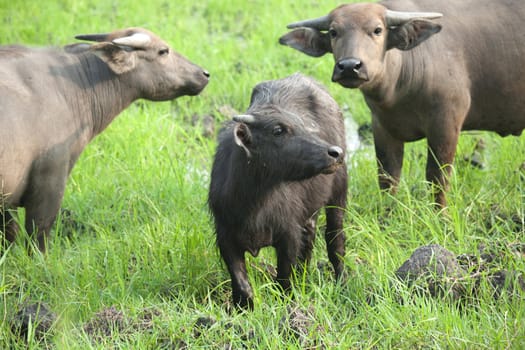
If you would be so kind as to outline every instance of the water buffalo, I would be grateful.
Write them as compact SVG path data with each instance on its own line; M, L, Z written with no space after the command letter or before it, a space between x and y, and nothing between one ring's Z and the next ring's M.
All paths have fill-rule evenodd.
M342 259L345 252L345 238L342 226L347 193L347 176L344 158L345 140L343 119L337 104L323 87L310 78L296 74L286 78L260 83L253 89L250 105L245 115L236 116L221 129L211 175L208 203L214 218L218 247L231 275L233 303L242 308L253 308L253 292L248 280L244 254L247 250L255 257L262 247L273 246L277 253L277 280L284 290L289 290L292 265L301 266L310 259L316 228L316 221L320 208L326 207L326 240L329 259L333 265L337 277L342 276L344 265Z
M376 154L378 162L380 187L395 189L400 177L403 158L404 143L427 137L428 151L426 171L427 180L435 185L435 201L442 206L446 205L445 194L459 136L461 130L490 130L502 135L519 135L525 126L525 44L525 27L521 25L525 19L525 2L510 0L464 0L460 1L440 0L387 0L377 3L360 3L340 5L326 16L287 25L294 30L280 37L280 44L288 45L311 56L320 56L331 51L335 61L332 79L344 87L360 89L372 113L372 124Z
M139 28L130 28L106 34L80 35L75 38L97 42L93 44L80 43L67 46L65 50L53 48L30 48L19 46L0 47L0 185L0 231L4 231L6 240L13 241L18 229L8 210L9 208L24 207L26 212L25 225L27 232L36 238L40 250L45 251L45 242L61 203L67 178L75 162L88 142L105 129L112 120L133 101L142 98L155 101L170 100L183 95L196 95L206 86L209 77L208 73L171 49L165 42L149 31Z

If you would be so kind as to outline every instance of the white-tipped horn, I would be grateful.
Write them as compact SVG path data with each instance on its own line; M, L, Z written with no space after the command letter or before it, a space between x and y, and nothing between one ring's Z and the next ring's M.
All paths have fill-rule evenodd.
M252 115L247 114L245 115L236 115L231 118L234 120L234 121L247 124L255 122L255 117Z
M151 38L148 34L142 33L134 33L132 35L115 39L112 42L117 45L122 46L126 46L134 48L144 48L151 42Z
M314 19L310 19L292 23L286 26L289 30L290 29L301 27L307 27L316 29L321 30L328 30L329 28L330 23L330 19L328 15Z
M389 26L395 26L400 25L414 19L435 19L439 18L443 16L443 14L434 12L405 12L389 10L387 8L386 13L386 21Z

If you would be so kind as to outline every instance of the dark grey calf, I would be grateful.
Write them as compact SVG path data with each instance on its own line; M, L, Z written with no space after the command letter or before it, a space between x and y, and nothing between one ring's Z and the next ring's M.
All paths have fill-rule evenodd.
M347 193L347 176L344 158L345 140L343 119L337 104L325 90L313 80L298 74L283 79L265 82L257 85L252 92L251 103L246 115L234 117L234 121L228 122L221 131L212 171L209 193L209 205L214 217L218 247L231 275L234 305L253 308L253 292L248 280L244 255L247 250L255 257L261 248L272 245L277 251L277 280L285 291L289 289L292 267L310 259L315 235L316 220L320 209L326 206L326 239L329 258L338 278L343 274L345 247L345 238L342 227Z

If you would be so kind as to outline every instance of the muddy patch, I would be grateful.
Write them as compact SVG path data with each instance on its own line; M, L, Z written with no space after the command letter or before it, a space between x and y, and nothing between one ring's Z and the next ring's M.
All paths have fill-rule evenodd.
M311 306L306 309L298 306L292 306L287 308L287 314L280 319L279 324L283 336L300 344L302 349L324 349L328 348L321 342L320 335L325 334L326 330L316 320L314 308Z
M124 339L138 333L144 333L151 332L154 327L154 320L161 315L160 310L152 309L144 309L134 318L126 316L122 311L113 306L97 312L83 327L84 331L94 343L100 342L107 338L118 339Z

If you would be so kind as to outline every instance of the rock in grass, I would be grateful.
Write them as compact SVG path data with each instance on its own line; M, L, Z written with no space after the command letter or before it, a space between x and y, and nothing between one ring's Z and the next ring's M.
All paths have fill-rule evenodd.
M28 304L21 307L14 317L12 325L12 330L14 334L18 335L19 338L23 339L27 339L30 328L34 334L35 339L39 340L43 338L46 333L48 333L57 318L56 314L50 310L50 308L44 303L37 302L37 303Z
M194 328L194 337L197 338L199 337L217 322L213 317L205 316L200 316L196 321L193 328Z
M409 259L403 263L401 267L395 273L398 278L414 288L415 291L424 294L429 294L434 297L450 297L454 300L459 299L464 292L464 288L460 281L468 274L459 264L456 258L456 255L437 244L434 244L421 247L415 250Z

